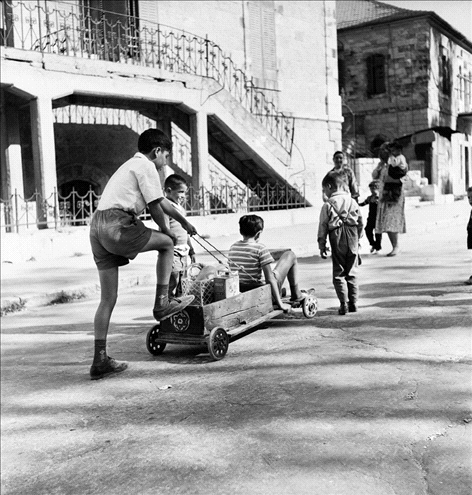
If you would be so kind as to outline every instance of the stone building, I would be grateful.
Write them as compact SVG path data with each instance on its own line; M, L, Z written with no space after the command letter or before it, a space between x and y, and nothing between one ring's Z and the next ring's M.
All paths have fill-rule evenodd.
M337 1L338 57L340 92L343 96L343 143L345 148L359 157L376 156L381 142L400 138L411 169L428 180L430 186L423 191L429 200L439 194L463 195L472 182L472 42L433 12L409 10L370 0Z
M78 192L91 201L80 201L78 206L87 217L113 171L134 153L138 134L148 127L157 127L171 134L174 144L171 169L186 176L195 191L208 190L222 177L228 184L280 186L280 206L301 192L297 185L304 183L303 198L310 204L320 203L320 179L330 167L332 153L340 147L342 118L337 78L335 1L226 1L60 0L16 1L1 1L1 175L2 225L19 225L31 204L36 210L38 227L51 227L53 211L65 203L57 200ZM12 198L29 199L26 209L16 208Z

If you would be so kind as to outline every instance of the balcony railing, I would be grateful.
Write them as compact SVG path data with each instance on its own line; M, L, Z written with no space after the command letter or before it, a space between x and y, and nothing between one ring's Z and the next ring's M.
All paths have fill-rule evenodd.
M81 226L89 224L91 217L97 208L100 197L91 189L83 196L73 189L67 196L62 196L56 192L47 199L43 199L40 194L36 193L26 199L16 192L9 198L0 200L0 231L5 232L18 232L30 228L53 227L57 229L65 227ZM188 216L220 214L227 213L245 213L249 212L301 208L306 207L307 203L305 199L305 185L296 186L279 183L271 184L267 183L254 186L241 187L228 184L221 184L210 189L202 188L196 190L189 188L184 206ZM141 217L144 221L150 219L149 212L145 212Z
M0 32L2 45L65 56L79 57L158 68L173 72L191 74L214 79L259 121L263 124L276 140L291 154L292 149L294 126L294 119L277 110L276 105L254 84L253 79L237 67L229 56L223 52L222 48L210 40L181 30L133 17L71 4L64 4L64 10L50 9L29 1L4 0L3 5L3 17Z

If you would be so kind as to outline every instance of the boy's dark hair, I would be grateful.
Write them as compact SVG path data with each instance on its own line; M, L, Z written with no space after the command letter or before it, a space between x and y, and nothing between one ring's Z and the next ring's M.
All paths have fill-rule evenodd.
M332 189L338 189L342 188L346 189L348 182L346 174L342 172L332 171L325 175L322 181L322 187L329 187Z
M467 193L468 193L472 192L472 186L469 186L467 189Z
M370 182L368 186L370 188L380 189L379 188L379 181L377 180L373 180L375 181Z
M389 148L392 150L397 150L402 151L403 148L401 144L397 141L392 141L394 142L390 143Z
M148 154L150 152L155 148L161 148L161 150L170 152L172 148L172 143L170 139L166 134L159 130L151 128L146 130L139 136L138 143L138 151L144 154Z
M262 218L256 215L244 215L239 219L240 233L241 235L250 237L254 237L256 234L264 229L264 222Z
M339 150L337 151L333 154L333 160L335 156L339 154L343 155L344 157L344 152Z
M187 181L181 176L177 174L172 174L166 178L164 184L164 189L171 188L169 189L173 190L177 189L180 185L184 184L184 185L188 186Z

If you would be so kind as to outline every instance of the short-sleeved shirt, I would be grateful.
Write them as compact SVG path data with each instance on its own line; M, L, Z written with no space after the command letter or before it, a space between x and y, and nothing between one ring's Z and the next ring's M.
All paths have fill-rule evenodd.
M265 245L257 242L252 242L244 241L238 241L231 246L228 256L230 263L232 269L237 268L239 272L240 285L262 285L262 269L265 265L273 263L274 259Z
M137 152L134 156L119 167L109 180L103 192L97 208L99 210L106 210L116 208L139 215L143 212L147 204L164 197L160 180L156 167L144 154Z

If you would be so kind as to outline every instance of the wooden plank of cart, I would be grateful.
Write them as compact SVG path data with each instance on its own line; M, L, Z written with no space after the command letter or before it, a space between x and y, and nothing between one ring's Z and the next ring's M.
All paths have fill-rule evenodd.
M265 285L243 293L208 304L189 306L184 310L157 324L148 331L146 344L148 351L154 355L160 355L168 344L207 345L210 356L215 360L222 360L227 352L229 344L237 336L281 314L283 310L274 310L272 301L270 285ZM310 318L314 317L317 311L317 301L314 295L308 294L304 301L300 304L306 317Z

